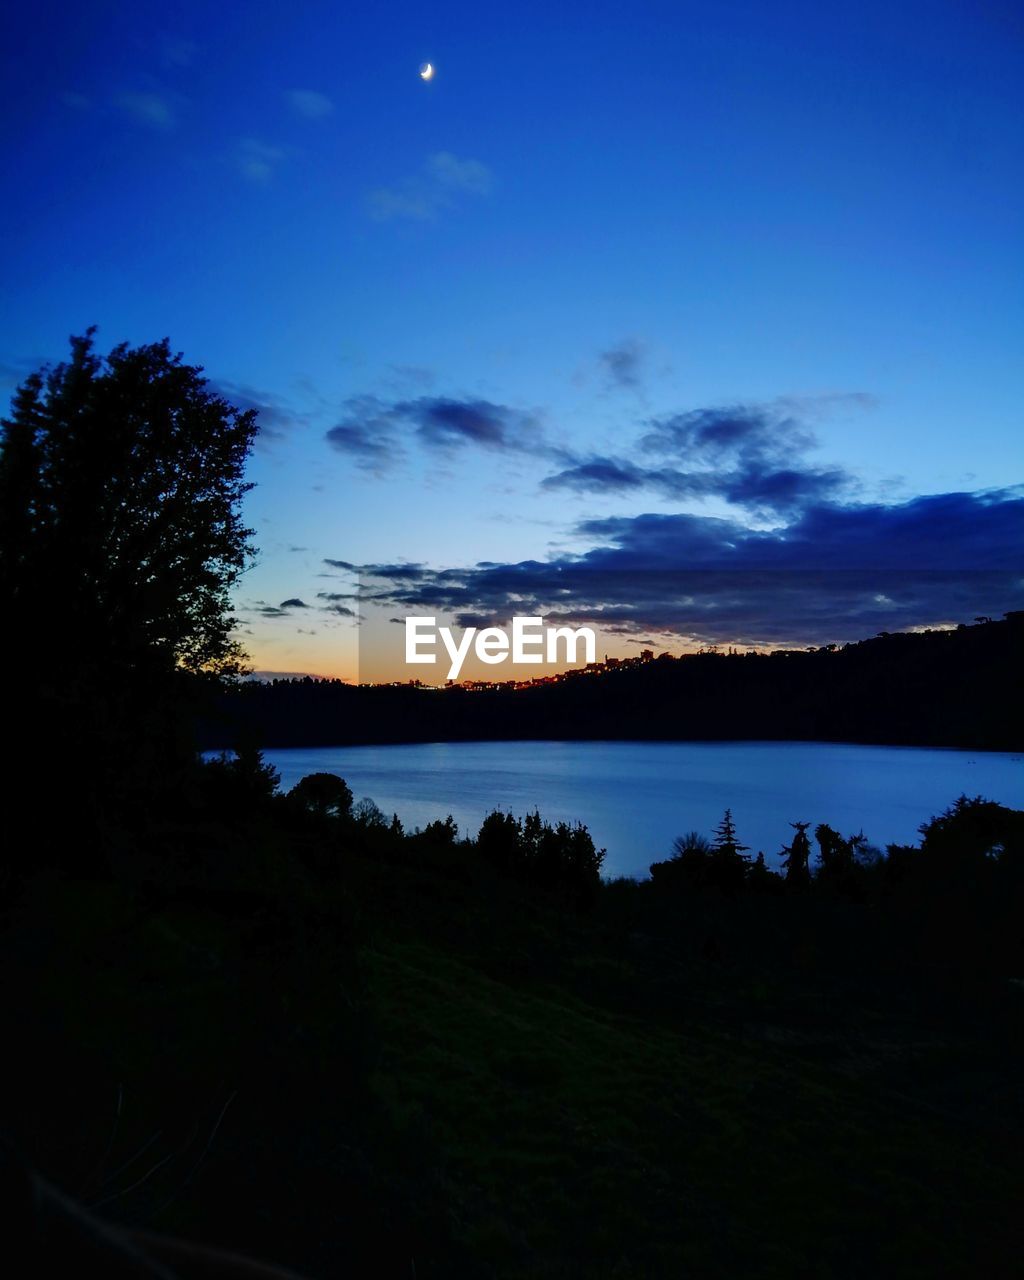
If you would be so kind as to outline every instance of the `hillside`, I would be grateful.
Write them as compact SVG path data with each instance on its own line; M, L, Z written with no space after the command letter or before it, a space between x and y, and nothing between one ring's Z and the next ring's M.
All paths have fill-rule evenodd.
M680 739L841 741L1016 751L1024 745L1024 707L1021 657L1024 652L1024 612L1002 619L949 630L885 634L840 648L758 654L705 653L614 667L528 688L423 689L407 686L356 687L339 681L305 679L247 683L223 698L202 729L207 747L230 747L244 734L269 747L483 739Z

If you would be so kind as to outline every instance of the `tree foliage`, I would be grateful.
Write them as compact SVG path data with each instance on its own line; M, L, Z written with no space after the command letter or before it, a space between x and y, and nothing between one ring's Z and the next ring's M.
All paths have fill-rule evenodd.
M349 787L343 779L333 773L322 772L304 776L288 793L288 799L291 804L314 817L327 818L347 817L352 810L353 796Z
M477 838L477 847L480 854L499 870L545 889L558 891L581 902L586 900L598 888L605 850L597 850L587 827L580 823L559 822L553 825L543 820L538 812L528 813L521 821L510 814L495 811L485 817Z
M256 430L255 411L238 411L211 388L198 367L185 364L165 340L133 348L120 343L105 358L96 353L92 330L71 340L70 360L30 375L15 395L9 416L0 423L0 599L20 626L5 641L11 658L30 658L34 666L59 658L63 670L102 671L106 681L137 672L183 668L230 673L239 669L243 654L233 638L230 592L253 553L239 502L249 487L242 473Z

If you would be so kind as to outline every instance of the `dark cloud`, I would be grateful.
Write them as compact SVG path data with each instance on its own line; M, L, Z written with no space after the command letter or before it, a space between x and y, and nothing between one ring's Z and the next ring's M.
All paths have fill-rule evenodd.
M399 412L415 423L418 434L424 443L443 446L470 443L497 449L505 449L519 444L515 435L525 420L513 411L486 401L466 401L448 398L422 397L397 407Z
M542 481L544 488L603 493L649 490L671 500L696 500L717 496L760 516L789 516L811 505L831 502L854 491L854 479L839 468L823 468L801 463L804 455L817 444L813 432L791 412L792 402L781 405L708 408L652 419L638 442L639 454L650 462L596 455L566 459L571 464Z
M370 565L361 568L370 599L410 613L443 613L472 619L503 619L512 614L544 614L549 622L588 623L604 631L634 636L656 632L702 642L746 644L828 643L918 625L937 625L1020 607L1024 585L1024 488L991 492L930 495L899 504L821 504L807 507L778 529L757 530L731 519L684 514L619 517L586 521L578 530L596 543L583 555L457 570L427 570L420 566Z
M647 470L626 460L594 455L588 461L576 463L562 471L546 478L541 485L546 488L566 488L585 492L594 491L610 493L625 492L648 486L648 474Z
M744 405L703 408L653 419L648 424L648 431L640 440L640 448L646 452L687 461L719 466L740 463L769 467L812 448L817 443L814 434L799 417L776 404L768 405Z
M653 490L670 499L704 498L721 490L722 478L710 473L695 472L689 473L670 467L645 467L627 460L595 455L547 478L542 483L542 487L550 489L569 489L579 492L616 493L644 490Z
M804 460L817 441L806 421L845 408L865 409L873 402L864 393L838 393L815 397L791 397L766 404L703 408L647 420L630 456L583 454L547 441L537 414L481 399L435 396L390 400L368 395L348 400L343 419L326 433L328 442L371 473L382 474L405 458L410 443L446 453L471 447L555 460L561 468L541 481L545 489L604 494L650 491L670 500L687 501L718 497L761 517L789 517L803 508L851 497L858 489L853 477L838 467L820 467ZM643 348L626 343L602 353L601 361L622 386L635 379Z
M352 455L363 469L376 473L384 472L400 455L393 438L381 436L371 425L346 422L331 428L326 434L327 441L338 451Z
M259 438L265 442L282 440L294 427L308 425L309 415L298 411L272 393L229 381L218 381L211 384L211 389L241 411L256 410Z
M297 597L293 597L280 603L278 607L282 610L293 608L298 608L305 609L309 607L304 601Z
M850 490L853 483L851 477L840 469L811 469L783 468L776 470L761 470L756 466L716 476L713 490L732 503L763 515L794 512L815 504L826 503Z
M326 433L327 441L336 449L353 457L364 469L380 474L405 457L407 443L414 441L424 448L451 451L467 445L501 451L522 451L536 448L540 442L540 428L535 415L484 400L436 396L423 396L413 399L386 401L374 396L360 396L347 401L344 419Z
M405 451L400 439L399 425L396 418L394 405L390 405L374 396L367 395L350 398L345 404L345 415L339 423L327 431L326 438L332 447L351 456L362 469L380 475L403 458Z
M606 567L613 563L623 568L656 566L798 571L1017 571L1024 574L1024 487L1014 487L995 491L921 496L900 504L821 505L806 510L787 526L767 531L751 529L733 520L685 514L608 518L583 522L578 528L583 535L602 539L607 544L586 554L585 562Z
M646 355L646 345L637 338L628 338L599 353L598 362L609 384L615 387L628 390L635 390L639 388Z

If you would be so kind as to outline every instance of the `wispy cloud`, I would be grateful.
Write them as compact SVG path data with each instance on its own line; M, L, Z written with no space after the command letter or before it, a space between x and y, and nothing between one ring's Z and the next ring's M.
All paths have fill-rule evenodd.
M647 355L647 346L640 338L631 337L619 342L599 353L598 362L608 385L614 388L629 390L636 390L640 387Z
M287 91L284 96L287 103L295 114L306 119L315 120L323 119L333 114L335 109L332 100L326 95L318 91L306 89L293 89Z
M384 401L374 396L361 396L347 402L345 417L326 433L326 439L334 449L352 456L366 470L381 474L405 457L407 443L414 442L427 449L450 453L463 447L473 446L496 451L541 451L544 447L539 417L534 413L480 399L434 396L424 396L409 400Z
M169 132L177 126L177 114L170 100L166 95L156 92L147 92L126 92L116 96L116 105L125 113L139 122L151 128Z
M295 427L308 425L311 414L297 409L273 393L230 381L220 380L212 384L217 393L241 411L253 410L257 411L258 439L265 442L281 440Z
M484 197L494 188L491 171L478 160L458 157L446 150L429 155L419 173L393 186L377 188L369 193L368 206L371 216L380 221L402 219L430 221L443 211L456 207L465 197Z
M543 480L544 488L570 490L582 493L621 493L647 490L672 500L702 499L716 496L757 515L770 517L796 512L810 505L852 496L858 486L853 476L841 468L812 465L805 457L817 444L814 432L794 411L799 408L822 417L839 397L830 397L830 406L791 399L759 405L740 405L697 409L650 419L635 446L635 456L628 458L599 455L567 456L570 465ZM868 407L869 397L842 396L843 406Z
M287 155L285 149L252 137L239 140L234 155L235 167L244 178L257 185L265 185L271 181L278 167Z

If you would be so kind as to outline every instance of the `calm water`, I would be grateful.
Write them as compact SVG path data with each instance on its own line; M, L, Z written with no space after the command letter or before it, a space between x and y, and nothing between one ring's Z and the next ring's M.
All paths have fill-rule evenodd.
M547 820L581 820L589 827L597 845L606 848L605 875L646 875L650 862L669 855L675 835L694 829L709 833L730 806L742 841L771 861L791 835L790 820L826 822L848 835L862 829L873 844L916 842L918 824L947 807L960 793L982 796L1015 807L1024 807L1024 764L1020 755L837 744L785 743L490 742L272 750L264 754L280 771L284 790L310 772L332 772L345 777L357 799L369 795L388 816L396 811L408 829L451 813L464 834L475 834L485 814L496 806L520 815L537 807Z

